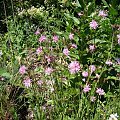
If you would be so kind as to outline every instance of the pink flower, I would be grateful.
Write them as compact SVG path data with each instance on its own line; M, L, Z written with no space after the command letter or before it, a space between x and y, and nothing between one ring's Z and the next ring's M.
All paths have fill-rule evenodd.
M28 69L24 66L26 65L22 65L19 69L19 73L23 75L24 74L26 73L26 69Z
M95 49L95 45L89 45L89 49L92 53Z
M51 60L50 56L46 56L45 54L45 57L48 63L52 62L51 61Z
M44 36L42 36L39 38L39 42L43 42L47 39L46 36L42 35Z
M107 60L105 63L110 66L111 65L113 64L111 60Z
M36 54L40 54L42 52L43 48L41 47L39 47L38 49L37 47Z
M24 86L28 88L29 87L31 86L31 79L29 77L27 78L23 81Z
M77 45L76 44L72 44L71 47L72 48L77 48Z
M35 33L35 35L39 35L40 33L39 29L37 29Z
M0 77L0 81L2 81L6 79L4 77Z
M58 36L54 35L53 37L53 41L56 42L58 41Z
M69 55L70 51L66 48L63 49L63 54L67 56Z
M89 68L91 73L93 73L96 69L95 65L90 65Z
M120 58L116 58L117 64L119 64L120 66Z
M69 35L69 39L72 40L74 38L74 34L70 33Z
M79 17L83 15L82 11L81 13L80 11L78 14Z
M54 92L55 90L52 86L50 89L50 92Z
M117 35L118 41L119 46L120 44L120 34Z
M118 43L120 46L120 39L118 39Z
M53 69L49 67L45 69L45 73L46 75L50 75L53 71Z
M98 25L98 23L94 20L93 19L90 23L90 27L93 29L97 29Z
M100 10L98 16L105 17L109 15L103 10Z
M98 74L96 74L96 78L98 78L99 80L100 76L99 74Z
M100 95L104 95L105 93L103 89L99 88L97 88L96 93Z
M80 69L80 65L78 61L72 61L68 66L68 68L71 74L73 74L77 73Z
M96 99L96 97L92 96L90 98L91 103L92 101L93 103Z
M45 57L47 61L49 64L55 60L55 57L51 55L52 56L49 56L45 55Z
M84 71L82 73L83 78L84 77L88 77L88 72Z
M42 86L43 82L44 81L40 80L36 82L38 83L37 84L40 86Z
M44 106L46 105L42 106L42 110L45 111L46 110L46 106Z
M89 92L91 89L89 85L86 85L83 90L84 93Z
M119 35L118 33L117 38L120 39L120 34Z

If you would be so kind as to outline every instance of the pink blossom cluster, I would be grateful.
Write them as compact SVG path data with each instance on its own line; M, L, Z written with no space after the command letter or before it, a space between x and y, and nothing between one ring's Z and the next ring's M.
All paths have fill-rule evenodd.
M54 35L53 37L53 41L56 42L58 42L59 39L57 35Z
M72 48L77 48L77 45L76 44L72 44L71 47Z
M45 41L47 39L45 35L42 35L39 39L39 41L40 43Z
M119 64L120 66L120 58L116 58L117 64Z
M96 74L96 78L99 79L100 77L100 75L98 74Z
M25 65L22 65L19 69L19 73L22 74L22 75L26 73L27 67L26 69Z
M72 33L69 34L69 38L70 40L74 39L74 34Z
M50 64L53 60L53 56L49 56L45 55L45 57L48 63Z
M100 10L98 16L100 16L104 18L109 15L103 10Z
M71 61L68 66L68 71L69 69L70 74L75 74L79 72L81 68L79 61L74 60L76 61ZM86 79L89 75L92 75L93 71L95 74L96 69L95 65L90 65L88 71L82 71L82 75L84 78L84 83ZM32 85L32 81L28 76L23 82L24 86L28 88L29 87ZM45 67L44 71L45 75L51 75L53 72L54 71L52 67ZM90 25L90 28L95 30L96 29L98 28L98 23L94 20L92 20L89 25ZM22 65L19 69L19 73L23 75L24 74L25 74L27 69L25 65ZM85 93L89 92L91 89L90 84L89 86L88 84L84 86L83 91ZM99 95L104 95L105 93L103 89L101 88L97 88L96 93ZM65 56L69 56L70 52L68 48L64 48L63 51L62 51ZM48 80L46 83L46 85L51 86L51 92L55 91L54 90L53 84L52 82ZM40 43L45 41L48 38L44 35L40 35L42 36L39 39L39 41ZM90 52L94 52L96 48L96 46L94 45L89 45L89 50ZM41 46L36 49L36 54L38 54L38 55L43 51L43 47ZM108 16L107 15L104 11L99 11L99 16L104 17ZM52 38L53 42L58 42L59 38L59 36L55 35ZM52 60L50 56L44 55L46 60L50 64ZM69 39L72 40L74 39L74 34L72 33L69 34ZM38 80L37 83L40 87L42 86L43 82L42 80ZM111 65L113 64L112 61L108 60L106 62L107 65ZM96 97L92 96L91 97L90 99L93 103L96 99ZM77 45L71 43L71 48L77 48ZM118 35L117 36L118 40L119 40L118 44L120 44L120 34ZM38 29L35 33L37 35L41 34L40 33ZM96 78L98 78L101 76L97 74L96 73ZM50 47L51 52L54 48ZM83 15L79 13L79 16Z
M82 74L83 77L88 77L88 72L87 71L83 71Z
M94 52L96 48L95 45L89 45L89 48L90 52Z
M48 66L45 70L45 74L48 75L49 75L53 72L53 68L49 67Z
M63 50L63 54L67 56L69 55L70 51L69 52L68 48L64 48Z
M109 66L113 64L111 60L107 60L105 63L107 64L105 65L109 65Z
M24 86L27 88L31 86L31 84L32 80L28 77L23 81Z
M38 80L37 83L40 87L42 86L43 82L43 80Z
M80 69L80 65L78 61L72 61L68 66L69 72L72 74L78 73Z
M79 17L83 16L83 14L84 13L80 12L78 14Z
M93 19L90 23L90 28L94 29L94 30L98 28L98 23L94 20Z
M91 75L96 69L95 65L90 65L89 68Z
M120 44L120 34L117 35L118 41L119 46Z
M40 34L40 30L38 28L35 33L35 35L39 35Z
M90 91L91 89L89 85L86 85L83 90L84 93L86 93Z
M41 45L38 49L37 47L36 54L40 55L39 54L43 51L43 47Z
M100 95L100 96L105 94L104 90L101 88L97 88L96 93Z

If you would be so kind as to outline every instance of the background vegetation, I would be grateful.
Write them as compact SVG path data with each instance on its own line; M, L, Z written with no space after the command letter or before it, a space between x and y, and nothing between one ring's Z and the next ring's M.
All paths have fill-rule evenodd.
M10 1L2 0L0 3L0 56L0 119L3 120L73 120L115 120L119 119L120 111L120 53L120 1L118 0L51 0L9 0ZM101 10L103 13L99 14Z

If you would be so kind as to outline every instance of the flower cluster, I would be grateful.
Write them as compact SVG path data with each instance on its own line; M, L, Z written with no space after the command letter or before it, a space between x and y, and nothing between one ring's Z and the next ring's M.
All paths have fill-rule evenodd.
M23 83L26 88L30 87L31 85L32 80L28 77L25 79L24 79Z
M100 10L98 16L100 16L104 18L108 16L108 15L104 10Z
M97 88L96 93L100 95L104 95L105 93L103 89L99 88Z
M26 73L27 67L26 69L25 65L22 65L19 70L19 73L23 75L24 74Z
M117 35L118 41L119 46L120 44L120 34Z
M84 93L89 92L91 89L89 85L86 85L83 90Z
M68 11L65 14L66 16L63 21L67 20L66 21L66 26L62 28L59 22L53 27L54 20L58 18L52 19L57 15L53 15L50 19L52 21L47 20L47 24L45 20L40 26L36 26L37 29L32 33L33 38L37 39L35 43L31 45L32 47L28 52L27 57L23 61L19 60L19 64L24 63L25 65L20 66L19 71L20 78L23 77L22 84L25 88L27 92L29 90L37 92L42 94L43 100L40 104L49 104L49 106L57 106L56 101L53 102L51 99L55 98L56 100L64 102L65 100L67 107L69 103L74 103L72 97L76 99L76 104L75 109L79 110L78 109L79 105L77 98L83 99L84 97L86 104L87 102L94 105L106 100L105 97L107 96L108 88L111 93L112 85L108 82L111 80L117 79L119 80L120 74L119 66L120 64L119 56L120 35L118 30L113 31L111 23L113 22L108 15L108 12L105 10L93 11L88 17L86 11L78 12L79 8L75 12L75 16ZM111 114L108 120L117 120L118 116L115 114ZM31 12L29 9L29 13L38 10L33 7ZM48 26L46 29L46 25L51 23L49 28ZM75 1L73 5L78 5ZM74 111L74 107L70 110ZM66 110L63 111L67 111L66 114L70 112ZM89 117L86 114L85 118ZM62 24L62 17L60 20ZM45 26L42 29L41 26ZM3 56L1 52L0 56ZM110 87L106 86L109 84ZM50 14L54 14L50 12ZM47 16L49 19L49 15ZM109 117L107 116L105 119ZM81 106L84 107L84 105Z
M68 68L71 74L73 74L78 73L80 69L80 65L78 61L72 61L68 66Z
M98 23L94 20L93 19L90 23L90 28L95 29L93 30L97 29L98 25Z

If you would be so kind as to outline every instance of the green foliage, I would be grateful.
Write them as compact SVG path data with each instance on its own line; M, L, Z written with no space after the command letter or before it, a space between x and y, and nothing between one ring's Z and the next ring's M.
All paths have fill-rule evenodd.
M41 1L37 0L33 1L31 0L20 3L19 1L15 4L13 0L13 4L17 6L13 9L15 14L11 15L6 18L7 32L0 37L0 94L0 119L12 119L19 120L17 119L40 120L93 120L105 120L109 119L110 115L117 113L120 115L120 106L119 102L120 94L120 53L119 55L120 49L119 36L120 32L119 17L119 5L117 0L111 1L101 0L101 6L97 5L95 0L87 0L89 1L81 0L51 0ZM93 19L98 24L95 28L90 25ZM80 64L80 70L79 65L70 67L71 63L76 61ZM105 10L103 11L109 15L105 16L99 15L100 10ZM97 92L99 87L103 90L101 94ZM74 72L72 74L71 69L78 69ZM89 90L85 92L86 85ZM66 48L68 53L63 53ZM86 76L82 73L87 72ZM93 68L91 69L91 64Z

